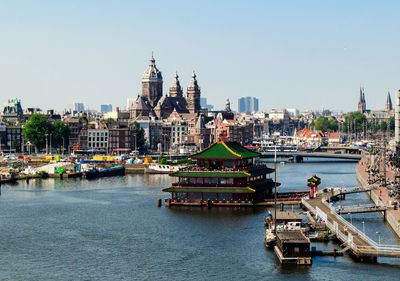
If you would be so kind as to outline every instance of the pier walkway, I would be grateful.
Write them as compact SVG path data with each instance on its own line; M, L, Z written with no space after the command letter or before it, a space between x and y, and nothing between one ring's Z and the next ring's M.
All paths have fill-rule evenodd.
M365 188L361 186L357 186L359 187L346 188L330 187L325 188L323 191L327 190L331 190L331 197L332 197L349 194L359 193L363 192L367 192L378 189L376 187L370 186L369 188Z
M335 210L336 213L340 215L341 214L355 214L360 213L379 212L385 212L387 209L388 208L382 205L378 206L377 206L373 204L362 204L364 205L356 206L336 207Z
M349 249L354 256L361 259L372 259L376 261L376 257L385 257L400 258L400 246L394 245L385 245L379 244L372 240L368 236L346 220L337 213L334 207L328 203L323 195L320 195L315 198L305 199L302 200L302 204L312 213L319 216L330 230L342 242L344 247Z

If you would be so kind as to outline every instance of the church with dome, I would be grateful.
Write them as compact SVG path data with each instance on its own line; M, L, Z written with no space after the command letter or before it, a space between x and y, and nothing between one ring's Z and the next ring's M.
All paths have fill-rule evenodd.
M194 70L185 95L183 89L180 84L177 72L175 73L172 84L169 88L169 93L163 96L163 79L161 71L157 69L153 55L152 55L149 66L145 71L142 78L142 94L137 97L129 109L131 119L134 119L145 116L150 117L154 117L160 120L168 118L173 112L177 112L180 115L188 119L196 117L201 110L200 101L200 88L197 81Z

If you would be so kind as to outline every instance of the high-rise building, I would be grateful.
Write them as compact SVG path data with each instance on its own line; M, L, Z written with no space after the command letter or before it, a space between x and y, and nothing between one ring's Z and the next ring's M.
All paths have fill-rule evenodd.
M245 113L258 112L259 108L259 101L257 98L253 97L243 97L238 100L238 112L241 113Z
M79 112L84 112L85 108L84 109L84 104L82 103L74 103L74 111Z
M210 111L213 110L214 106L209 104L207 104L207 98L203 97L201 98L200 99L200 104L202 108L205 108Z
M102 104L100 108L101 113L105 113L113 111L112 110L112 105L110 104Z

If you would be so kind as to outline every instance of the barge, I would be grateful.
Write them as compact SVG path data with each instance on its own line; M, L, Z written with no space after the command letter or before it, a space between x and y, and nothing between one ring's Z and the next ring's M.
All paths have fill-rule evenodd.
M121 165L117 165L112 167L99 169L100 168L91 168L84 172L84 175L86 179L91 179L103 177L107 177L116 176L125 175L125 167Z

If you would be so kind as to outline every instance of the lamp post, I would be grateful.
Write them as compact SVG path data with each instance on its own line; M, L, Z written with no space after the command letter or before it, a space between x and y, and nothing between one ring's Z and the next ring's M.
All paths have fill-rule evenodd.
M48 153L48 134L47 133L45 134L46 140L46 156Z
M52 135L50 132L50 156L52 153Z

